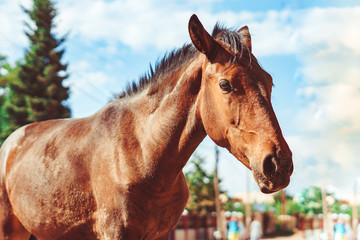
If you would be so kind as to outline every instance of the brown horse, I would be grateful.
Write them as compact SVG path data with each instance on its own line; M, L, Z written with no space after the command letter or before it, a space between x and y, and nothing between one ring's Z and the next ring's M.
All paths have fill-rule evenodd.
M293 168L291 151L283 137L270 101L271 97L272 79L260 66L251 52L250 34L246 26L235 32L216 26L211 37L194 14L189 21L189 31L193 46L187 45L167 55L153 70L92 116L81 119L53 120L31 124L18 129L5 141L0 151L0 239L27 239L31 234L42 240L61 239L73 240L86 239L167 239L169 231L175 226L186 205L189 193L182 169L201 141L208 135L218 145L226 148L251 171L262 192L269 193L282 189L288 185Z

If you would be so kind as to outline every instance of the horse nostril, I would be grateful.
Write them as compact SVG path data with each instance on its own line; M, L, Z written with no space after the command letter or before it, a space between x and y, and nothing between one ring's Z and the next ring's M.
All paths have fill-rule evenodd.
M263 171L264 175L269 177L275 174L277 170L278 167L276 161L275 157L271 154L264 159L263 164Z

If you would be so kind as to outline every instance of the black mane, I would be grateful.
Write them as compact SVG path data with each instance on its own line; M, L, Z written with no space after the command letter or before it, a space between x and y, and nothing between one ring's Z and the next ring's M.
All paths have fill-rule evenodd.
M150 84L154 84L158 82L161 77L171 72L186 63L197 55L198 51L194 48L192 44L185 44L182 48L176 49L166 54L161 60L156 62L154 69L150 63L150 68L148 72L141 76L138 81L134 81L128 84L126 88L122 93L115 95L115 99L124 98L130 96L136 93L141 91ZM217 23L214 28L212 33L212 37L219 40L225 44L234 55L228 60L235 63L243 62L245 61L250 65L252 57L251 51L242 43L243 36L235 31L226 28ZM248 58L244 58L245 54Z
M190 44L185 44L182 48L174 50L170 52L165 54L163 58L155 64L155 68L154 69L150 63L150 70L143 75L137 82L134 81L128 85L124 91L116 96L116 98L123 98L134 94L142 90L147 86L156 82L161 76L166 74L170 72L176 68L182 65L194 57L197 53L194 47Z

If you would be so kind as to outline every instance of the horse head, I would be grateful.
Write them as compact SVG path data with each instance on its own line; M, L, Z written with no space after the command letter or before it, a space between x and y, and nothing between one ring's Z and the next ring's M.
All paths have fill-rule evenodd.
M189 21L189 31L190 37L196 49L201 52L203 58L201 88L199 95L199 113L206 133L218 145L226 148L239 160L252 171L254 177L262 192L269 193L285 188L289 183L293 169L292 154L283 136L271 103L272 78L267 72L263 70L252 53L251 39L249 31L246 26L237 31L226 30L215 27L212 37L194 14Z

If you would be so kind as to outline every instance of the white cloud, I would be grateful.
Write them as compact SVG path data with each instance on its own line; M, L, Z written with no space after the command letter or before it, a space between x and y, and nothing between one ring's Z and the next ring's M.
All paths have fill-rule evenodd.
M294 177L292 179L290 190L294 189L296 190L313 185L322 186L332 185L337 187L339 191L337 194L342 194L352 192L353 181L359 176L358 165L358 144L360 140L360 131L354 132L350 134L345 134L330 132L315 131L296 136L288 136L287 139L293 152L295 165Z
M314 45L317 44L325 44L332 49L337 49L342 46L343 46L354 51L358 54L360 53L360 47L359 43L360 39L360 33L357 22L358 24L360 21L360 7L355 7L351 8L335 8L321 9L317 8L306 11L299 22L303 27L299 29L301 35L307 38L310 43Z
M185 42L189 42L187 27L188 20L192 13L196 12L210 33L216 21L224 23L230 27L239 27L248 24L252 33L254 49L256 54L262 56L278 54L301 54L305 51L317 50L316 48L326 45L332 49L338 50L342 46L359 53L360 49L359 41L360 37L357 24L360 20L360 7L346 8L317 8L301 10L290 10L259 12L238 12L226 11L213 13L208 10L202 10L196 2L191 3L190 1L183 5L173 2L154 0L144 2L139 0L107 1L94 0L82 1L63 0L58 2L57 6L59 14L57 18L57 32L66 33L70 30L71 34L82 39L84 43L93 41L102 40L109 42L120 42L136 49L142 49L146 47L155 47L162 50L180 46ZM21 12L19 5L29 6L30 0L23 0L19 2L13 1L4 1L1 6L8 11L0 15L1 20L6 23L2 32L23 47L25 38L22 33L24 16Z
M349 24L349 19L355 23L360 21L360 7L347 8L312 9L293 11L289 10L261 12L233 12L229 11L214 13L196 9L196 3L183 6L171 2L165 4L161 1L150 1L144 2L131 0L106 2L93 0L86 3L79 1L63 1L59 3L62 8L59 18L59 27L65 31L70 28L72 33L86 40L97 40L102 39L119 41L135 49L141 50L145 47L155 47L160 50L164 50L182 45L185 42L189 42L187 31L187 23L192 13L196 12L209 32L217 20L231 27L240 27L245 24L249 25L253 38L254 52L258 55L262 56L278 54L292 54L301 52L319 44L327 44L335 48L340 44L360 53L360 47L358 42L360 35L356 24Z
M59 16L59 26L62 29L71 29L72 34L91 41L93 40L106 39L106 41L119 41L135 49L139 50L149 46L154 46L158 49L166 49L171 48L184 42L184 36L183 31L178 31L175 26L187 26L187 20L190 16L191 12L185 10L179 9L176 5L168 3L161 3L161 6L158 1L141 1L128 0L124 1L113 1L109 2L97 1L91 1L86 3L78 1L70 1L61 3L62 10Z
M72 98L79 98L84 94L91 95L95 96L104 95L107 91L105 87L108 84L115 82L115 80L104 72L102 71L93 70L91 65L88 61L84 60L76 63L70 66L69 70L70 74L70 78L66 82L67 85L71 87ZM106 98L102 98L104 105L106 102ZM99 94L100 91L103 94Z
M28 41L24 33L24 29L23 21L27 20L20 7L20 2L17 1L5 1L0 3L0 7L2 10L0 16L1 29L0 34L0 54L4 55L9 57L11 61L17 60L23 53L25 47ZM30 4L30 0L21 1L21 3L24 7L28 7Z
M300 184L335 185L340 193L351 192L353 183L360 173L357 168L359 164L358 155L358 144L360 140L360 54L359 48L360 34L357 24L360 20L360 7L339 9L314 9L304 12L302 18L298 22L297 31L299 48L296 53L302 65L298 70L301 77L303 87L298 90L299 97L304 99L304 104L294 118L299 130L297 136L289 137L301 174L298 178ZM311 160L316 160L316 164L312 165Z

